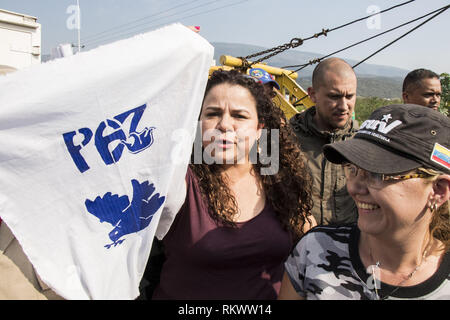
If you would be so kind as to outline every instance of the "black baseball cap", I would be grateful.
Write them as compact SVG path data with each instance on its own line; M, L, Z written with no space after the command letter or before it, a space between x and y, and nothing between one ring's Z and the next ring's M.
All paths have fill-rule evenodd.
M326 159L334 163L350 162L367 171L385 174L393 174L405 172L421 167L430 168L450 174L450 119L439 112L430 108L413 104L394 104L377 109L370 115L369 119L362 123L357 133L352 139L325 145L323 149Z

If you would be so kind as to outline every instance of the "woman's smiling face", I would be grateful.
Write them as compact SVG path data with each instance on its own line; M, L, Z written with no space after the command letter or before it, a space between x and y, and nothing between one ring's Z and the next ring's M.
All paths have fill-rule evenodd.
M256 102L249 90L239 85L233 85L226 83L222 83L217 85L210 89L204 100L200 117L203 139L203 146L206 152L214 159L216 163L231 164L248 162L249 153L251 148L261 134L261 125L259 124L257 111Z
M374 188L367 186L366 180L362 173L351 179L347 179L347 190L354 200L358 208L358 227L363 231L370 234L379 234L388 233L392 235L398 232L402 233L411 231L419 225L424 226L428 226L431 218L431 213L429 209L429 197L432 190L432 184L422 178L415 178L406 180L394 181L385 181L382 188Z

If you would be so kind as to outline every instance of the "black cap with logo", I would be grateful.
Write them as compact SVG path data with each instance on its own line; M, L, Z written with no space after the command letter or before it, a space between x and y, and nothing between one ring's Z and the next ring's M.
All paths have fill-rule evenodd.
M350 162L367 171L377 173L392 174L406 172L421 167L431 168L446 173L450 174L450 119L437 111L427 107L411 104L397 104L379 108L372 113L368 120L364 121L353 139L325 145L323 149L325 157L331 162L336 163Z

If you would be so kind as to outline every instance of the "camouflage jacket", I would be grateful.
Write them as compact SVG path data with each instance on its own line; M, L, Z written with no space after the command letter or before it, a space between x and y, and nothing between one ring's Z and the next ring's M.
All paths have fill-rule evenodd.
M304 112L297 114L290 119L290 123L299 139L301 149L307 157L308 165L313 181L313 198L314 204L312 213L318 224L343 224L356 222L357 218L357 208L347 191L346 184L346 180L341 166L333 164L326 160L323 154L322 147L326 144L345 140L353 137L357 130L357 123L353 120L344 129L334 132L320 131L312 121L316 111L314 106Z

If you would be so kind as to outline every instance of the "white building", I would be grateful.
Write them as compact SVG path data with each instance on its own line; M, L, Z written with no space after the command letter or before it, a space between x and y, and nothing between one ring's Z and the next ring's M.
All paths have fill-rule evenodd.
M0 8L0 74L3 74L15 70L24 68L34 64L39 64L41 61L41 26L37 21L36 17L4 10Z

